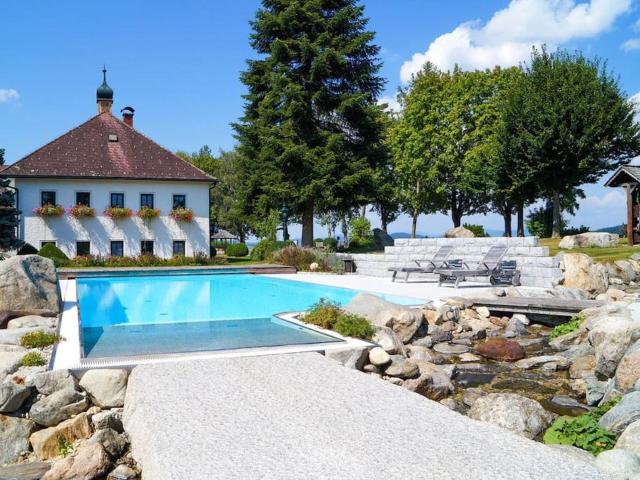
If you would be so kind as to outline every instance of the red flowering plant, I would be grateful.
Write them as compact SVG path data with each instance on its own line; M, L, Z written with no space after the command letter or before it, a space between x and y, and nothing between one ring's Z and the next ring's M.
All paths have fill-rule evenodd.
M104 212L105 215L113 220L119 219L130 218L133 212L130 208L124 207L107 207Z
M160 210L158 208L154 208L146 206L142 206L138 212L137 211L137 216L140 218L145 220L157 218L160 214Z
M67 213L75 218L90 217L95 217L95 209L83 204L78 204L68 208Z
M170 213L170 215L175 221L188 223L193 221L194 217L193 210L182 207L178 207L173 209Z
M63 215L65 211L63 207L59 205L45 204L45 205L33 209L33 213L38 216L45 217L59 217Z

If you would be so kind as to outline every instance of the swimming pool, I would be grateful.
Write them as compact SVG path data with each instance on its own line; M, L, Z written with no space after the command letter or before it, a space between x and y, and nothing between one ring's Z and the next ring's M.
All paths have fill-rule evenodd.
M323 298L345 305L359 292L355 290L250 274L211 274L184 275L105 276L76 279L79 305L84 358L96 358L160 354L290 345L341 342L339 338L275 317L279 313L305 310ZM379 294L383 298L396 303L408 305L423 303L420 299Z

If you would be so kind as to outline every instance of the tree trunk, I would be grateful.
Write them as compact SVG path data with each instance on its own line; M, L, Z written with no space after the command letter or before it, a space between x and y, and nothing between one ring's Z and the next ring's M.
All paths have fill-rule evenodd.
M523 237L525 236L524 231L524 205L522 201L518 202L516 206L517 212L517 236L519 237Z
M451 215L454 227L455 228L460 227L461 223L462 215L458 206L456 197L454 195L451 201Z
M387 228L388 228L388 224L386 216L383 211L382 213L381 211L381 229L386 233L388 233Z
M239 237L240 243L245 243L246 237L245 233L242 229L239 234Z
M284 223L283 226L283 239L284 241L288 241L290 237L289 236L288 227L288 223Z
M301 242L302 246L306 246L311 247L313 244L313 239L314 205L312 201L308 201L304 206L302 214L302 237Z
M419 214L418 213L414 211L412 215L412 223L411 238L416 238L417 222Z
M348 248L349 243L348 232L348 223L346 217L343 217L341 224L341 227L343 235L343 244L345 248Z
M366 218L366 210L367 204L363 205L362 204L360 214L361 218Z
M511 204L507 202L504 209L502 214L504 221L504 237L512 237L512 208Z
M552 210L553 214L552 227L552 238L561 238L560 211L560 197L558 192L554 190L552 200L553 206Z

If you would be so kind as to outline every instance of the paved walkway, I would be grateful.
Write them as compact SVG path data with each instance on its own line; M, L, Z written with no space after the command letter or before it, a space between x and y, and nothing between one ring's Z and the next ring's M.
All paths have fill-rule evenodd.
M354 370L347 369L318 354L306 353L277 356L185 361L180 363L137 366L131 374L125 408L125 426L130 435L134 457L142 464L144 479L162 480L263 479L342 479L359 480L386 479L490 480L551 479L575 480L604 479L592 466L545 446L490 425L471 420L421 396Z

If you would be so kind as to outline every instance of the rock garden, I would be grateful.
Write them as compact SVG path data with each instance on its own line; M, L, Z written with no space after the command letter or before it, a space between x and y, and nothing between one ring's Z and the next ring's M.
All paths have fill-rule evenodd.
M106 478L117 480L139 478L140 471L131 456L128 438L123 428L121 417L127 384L128 372L124 370L92 370L85 373L75 373L65 370L47 371L52 350L59 339L56 333L57 320L60 309L60 299L55 268L52 261L35 255L14 257L0 263L0 478L58 480Z

